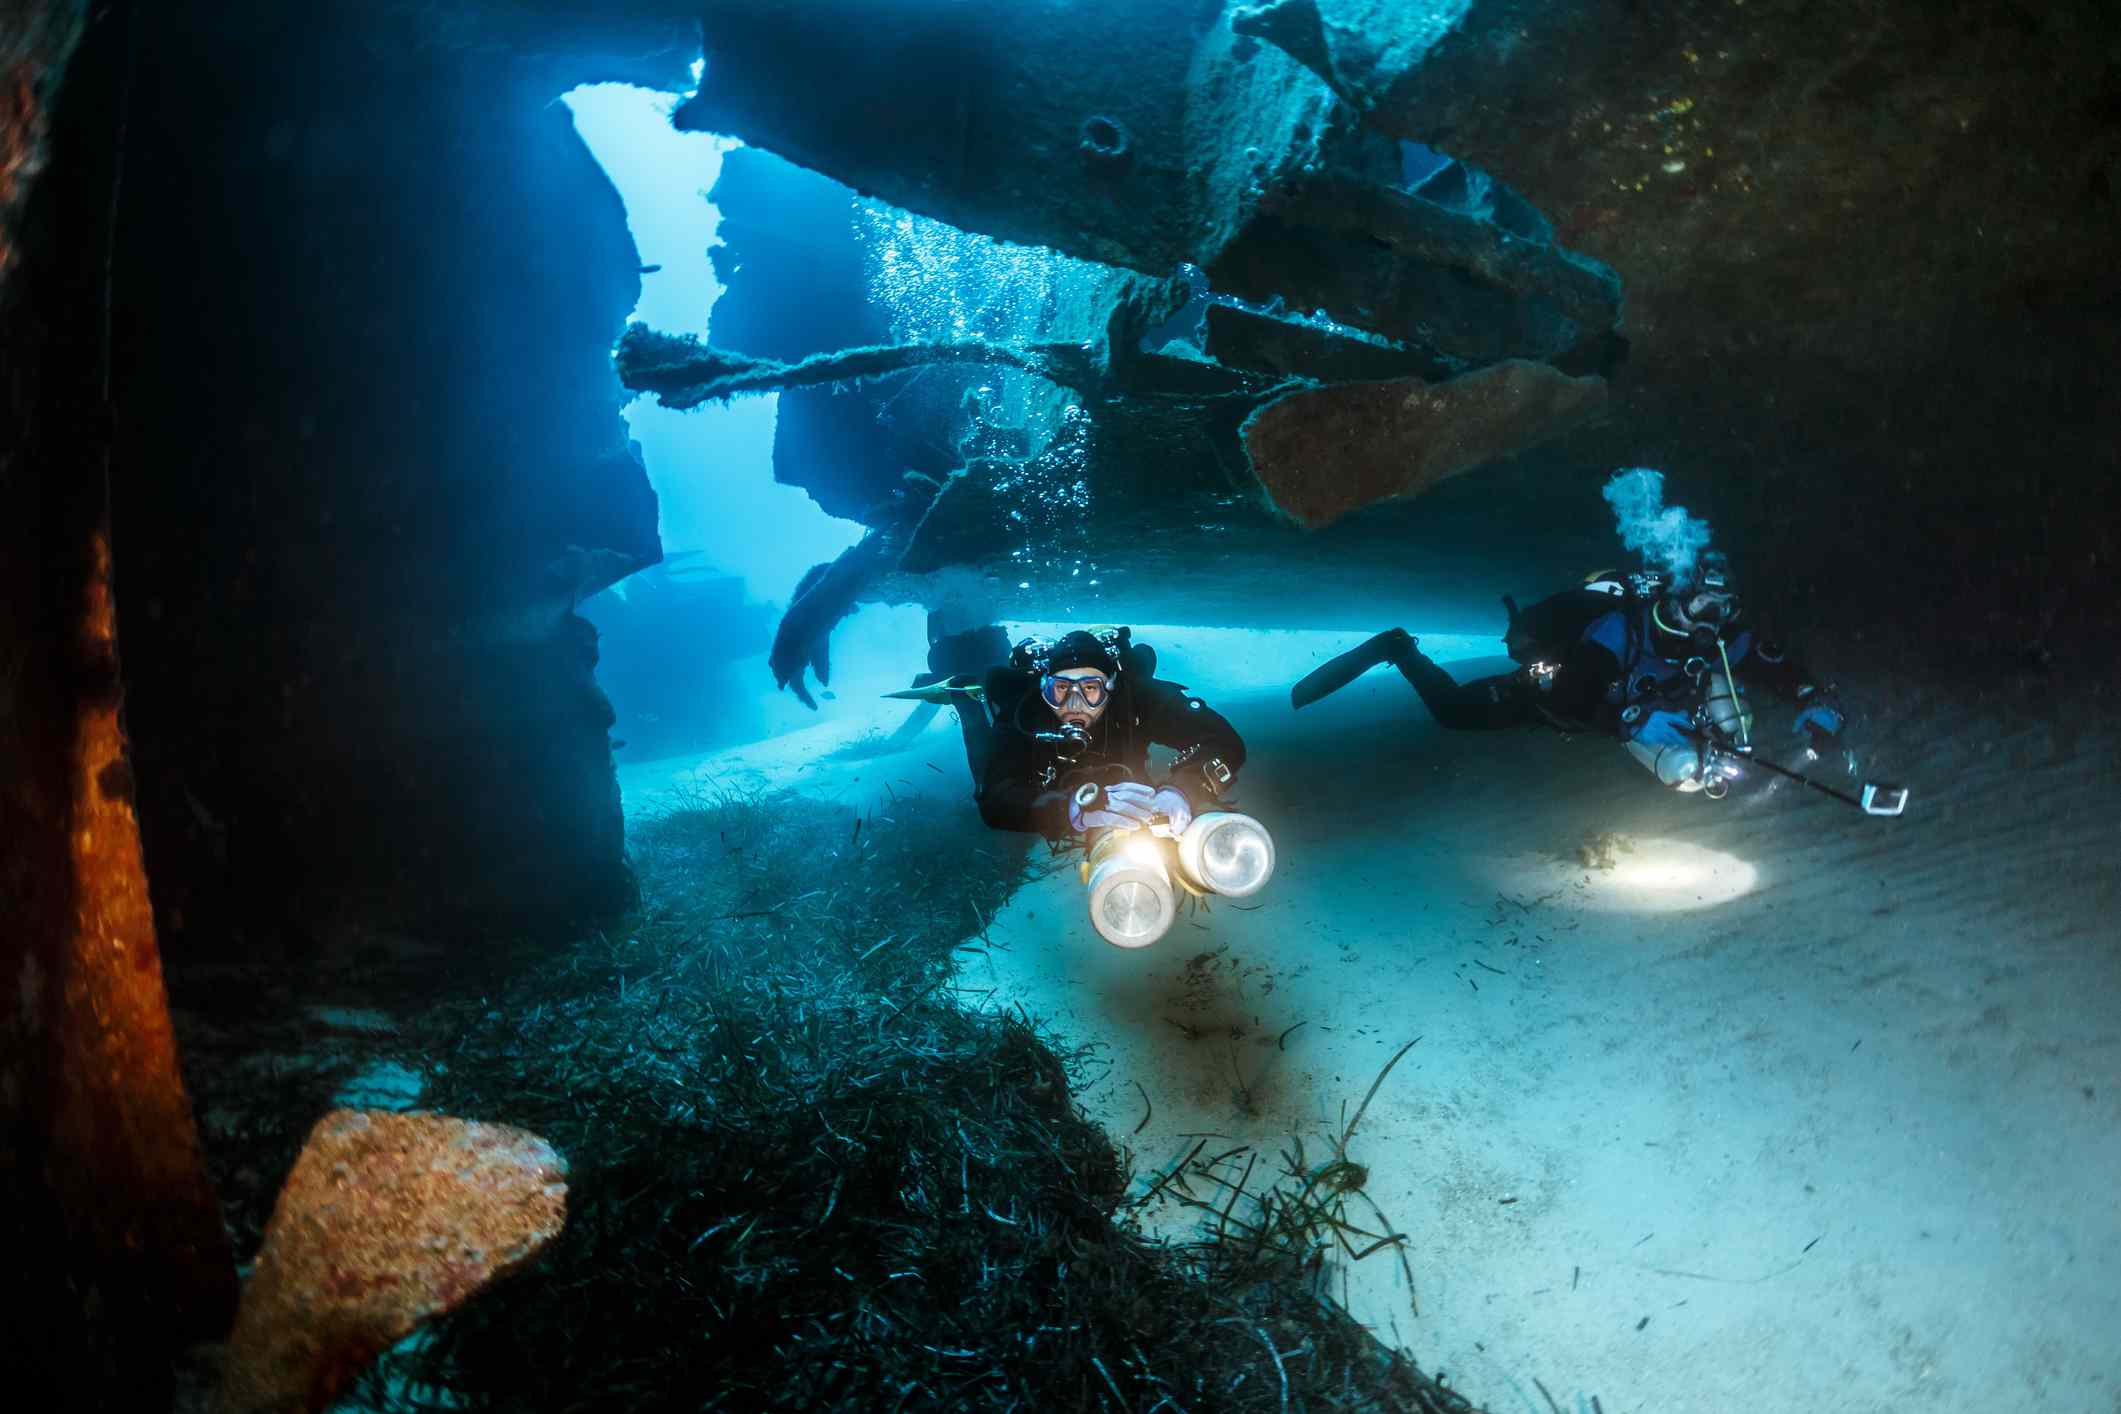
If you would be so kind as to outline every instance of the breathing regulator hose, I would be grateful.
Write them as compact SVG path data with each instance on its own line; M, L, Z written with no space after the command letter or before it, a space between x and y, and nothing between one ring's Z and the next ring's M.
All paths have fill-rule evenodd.
M1741 753L1750 754L1752 747L1750 740L1750 714L1746 709L1733 672L1724 641L1719 634L1717 645L1724 672L1724 679L1732 698L1738 725L1738 747Z

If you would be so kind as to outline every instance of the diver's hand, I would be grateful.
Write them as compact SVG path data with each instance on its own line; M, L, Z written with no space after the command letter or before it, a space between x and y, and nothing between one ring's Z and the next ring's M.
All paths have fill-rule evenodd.
M1156 790L1151 801L1153 811L1166 817L1167 825L1158 828L1175 836L1183 833L1192 822L1192 809L1189 801L1182 791L1172 786L1165 786Z
M1137 828L1147 823L1156 810L1154 802L1156 793L1149 785L1125 780L1099 790L1087 789L1070 797L1069 820L1071 827L1079 833L1100 828Z

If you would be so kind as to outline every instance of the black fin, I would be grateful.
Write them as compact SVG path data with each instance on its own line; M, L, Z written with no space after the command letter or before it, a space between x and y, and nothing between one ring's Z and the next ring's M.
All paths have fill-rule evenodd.
M1293 687L1291 693L1292 708L1301 709L1345 687L1379 664L1393 660L1400 644L1406 642L1404 634L1397 630L1388 630L1374 636L1356 648L1327 661Z

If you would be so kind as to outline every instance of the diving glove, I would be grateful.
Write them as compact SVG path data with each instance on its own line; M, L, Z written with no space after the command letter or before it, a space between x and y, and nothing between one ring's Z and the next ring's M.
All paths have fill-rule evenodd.
M1832 705L1824 703L1816 703L1803 708L1798 714L1794 723L1794 730L1801 733L1822 732L1830 736L1839 735L1845 725L1842 713Z
M1068 812L1069 826L1079 833L1101 828L1136 828L1147 824L1156 812L1156 790L1139 782L1122 781L1105 788L1088 783L1069 798Z
M1192 821L1192 808L1190 802L1183 792L1174 786L1165 786L1156 790L1152 799L1152 811L1166 817L1166 825L1159 828L1168 830L1173 835L1183 834Z

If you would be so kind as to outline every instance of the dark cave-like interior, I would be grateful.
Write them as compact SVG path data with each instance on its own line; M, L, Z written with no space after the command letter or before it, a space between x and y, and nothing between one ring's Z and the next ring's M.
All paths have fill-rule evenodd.
M2072 910L2111 900L2117 611L2121 294L2110 251L2121 170L2121 40L2105 4L1743 3L1025 0L1009 12L936 0L328 0L314 5L0 0L0 955L11 1000L0 1037L8 1237L39 1305L0 1371L35 1407L162 1408L198 1394L197 1350L222 1345L282 1178L344 1077L298 1079L258 1057L322 1046L365 1075L421 1045L453 1056L411 1091L472 1121L544 1203L572 1161L577 1218L439 1276L421 1320L537 1256L573 1283L640 1193L701 1234L686 1252L623 1248L687 1297L612 1346L629 1407L983 1407L1474 1408L1429 1367L1420 1332L1376 1330L1306 1284L1335 1249L1402 1248L1321 1199L1313 1161L1239 1233L1231 1207L1181 1262L1127 1225L1172 1179L1073 1104L1092 1039L961 1016L946 985L1044 866L925 797L889 795L886 836L868 806L701 794L649 822L621 792L621 765L730 746L748 692L823 690L831 635L867 606L918 606L951 623L1133 622L1297 636L1399 623L1414 603L1451 628L1501 623L1496 598L1613 557L1604 482L1617 467L1661 467L1829 676L1872 682L1883 757L1952 779L1942 833L1891 857L1834 834L1836 858L1975 888L2007 823L2064 859ZM775 395L771 476L865 536L773 608L714 566L665 564L656 489L623 413L637 396L683 408ZM721 219L708 338L627 324L653 268L561 96L603 81L667 94L674 128L735 139L710 193ZM533 1363L567 1294L617 1310L588 1277L551 1295L519 1276L426 1356L481 1407L541 1407L494 1373ZM736 1320L708 1354L684 1344L734 1291L806 1291L826 1243L882 1292L900 1269L853 1196L936 1233L934 1290ZM984 1283L1044 1281L1062 1249L1087 1253L1062 1309L1086 1342L1039 1360L927 1321L959 1300L998 1327L1037 1315ZM1257 1381L1199 1404L1157 1362L1205 1338L1208 1364ZM290 1408L286 1370L241 1366L216 1408ZM971 1222L975 1191L1041 1204L1034 1237ZM755 1265L716 1204L761 1183ZM872 733L811 754L848 772L903 745ZM866 1150L839 1131L882 1103L898 1147ZM934 1155L954 1126L974 1129L962 1182ZM1588 788L1561 785L1553 810L1595 833ZM694 1185L666 1195L618 1132ZM824 885L725 842L814 860ZM1457 770L1399 741L1377 759ZM948 1125L891 1096L949 1096ZM775 1224L829 1190L815 1229ZM939 288L992 296L937 316Z

